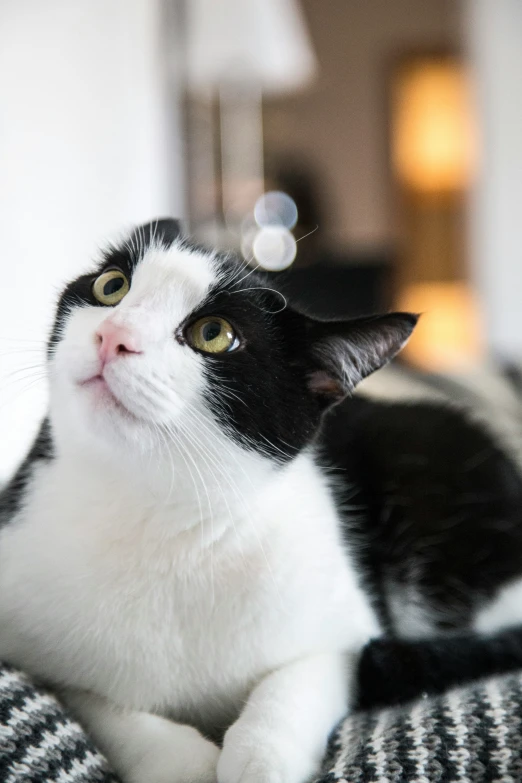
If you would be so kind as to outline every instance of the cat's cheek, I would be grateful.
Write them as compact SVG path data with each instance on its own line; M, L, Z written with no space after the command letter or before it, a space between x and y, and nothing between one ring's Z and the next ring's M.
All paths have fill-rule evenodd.
M49 366L49 375L51 382L51 393L56 389L61 389L74 391L76 386L96 375L99 369L99 360L97 348L96 330L106 315L106 308L84 308L72 313L64 324L63 332L50 357Z

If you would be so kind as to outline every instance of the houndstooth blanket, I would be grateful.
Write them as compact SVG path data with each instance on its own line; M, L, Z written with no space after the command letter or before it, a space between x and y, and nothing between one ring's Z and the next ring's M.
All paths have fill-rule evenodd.
M346 719L333 734L319 783L430 783L437 781L444 783L522 783L522 673L489 680L451 692L443 697L422 700L408 707L356 714ZM62 708L53 696L37 687L26 676L7 666L0 667L0 783L117 783L107 764L78 725Z

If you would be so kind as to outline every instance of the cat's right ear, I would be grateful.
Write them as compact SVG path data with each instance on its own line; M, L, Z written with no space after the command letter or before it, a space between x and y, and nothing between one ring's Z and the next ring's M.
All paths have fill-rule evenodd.
M386 364L398 353L408 340L418 320L418 316L410 313L391 313L384 315L356 319L344 322L331 322L309 321L309 347L312 366L308 381L310 390L322 398L326 404L339 400L351 393L357 384L366 377Z

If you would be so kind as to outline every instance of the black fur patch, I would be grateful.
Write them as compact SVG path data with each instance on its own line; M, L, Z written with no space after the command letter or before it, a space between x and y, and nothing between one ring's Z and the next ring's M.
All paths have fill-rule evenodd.
M491 636L483 637L471 634L458 634L443 638L415 641L407 641L392 639L381 639L373 641L364 650L358 667L358 691L356 707L365 710L409 702L424 695L441 694L453 687L478 679L518 670L522 667L522 628L511 628Z
M343 322L320 322L289 307L279 292L273 289L268 275L250 271L238 275L238 264L221 258L222 275L205 300L187 320L187 324L206 315L220 316L231 323L241 340L241 348L228 353L204 355L210 406L217 420L233 438L244 446L265 453L280 462L292 458L315 438L324 409L342 396L346 396L358 381L388 361L399 349L414 328L416 316L401 313ZM316 382L318 375L327 379L321 385Z
M11 480L0 494L0 528L7 523L11 518L21 507L28 483L36 464L49 461L53 458L53 449L50 424L47 418L42 424L38 434L27 456Z
M361 504L365 511L361 518L356 515L346 515L347 536L361 544L356 548L369 587L377 597L384 627L392 634L395 630L389 609L389 590L413 586L421 606L433 620L434 629L445 632L464 628L470 624L476 611L494 596L499 587L522 575L522 481L518 468L481 427L469 421L463 413L452 408L428 403L381 403L354 398L337 407L326 417L323 440L326 457L346 486L359 488L355 497L350 489L350 503Z
M224 281L212 291L207 300L194 316L219 315L230 321L240 337L242 345L238 350L224 354L204 356L209 395L209 406L219 424L226 429L230 436L246 447L254 448L279 460L291 458L313 438L319 422L322 409L316 398L307 391L307 380L310 369L304 347L307 339L307 326L304 318L288 308L282 309L281 298L275 293L265 290L267 281L258 275L250 275L247 283ZM240 291L247 287L252 290Z

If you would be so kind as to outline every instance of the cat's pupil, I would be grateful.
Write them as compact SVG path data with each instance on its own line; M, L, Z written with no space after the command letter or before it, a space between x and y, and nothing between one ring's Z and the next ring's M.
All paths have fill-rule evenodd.
M109 296L115 293L121 289L124 283L123 279L120 277L116 277L106 282L103 288L103 293L105 296Z
M207 342L214 340L220 335L222 328L220 322L208 322L203 326L202 333L203 339Z

